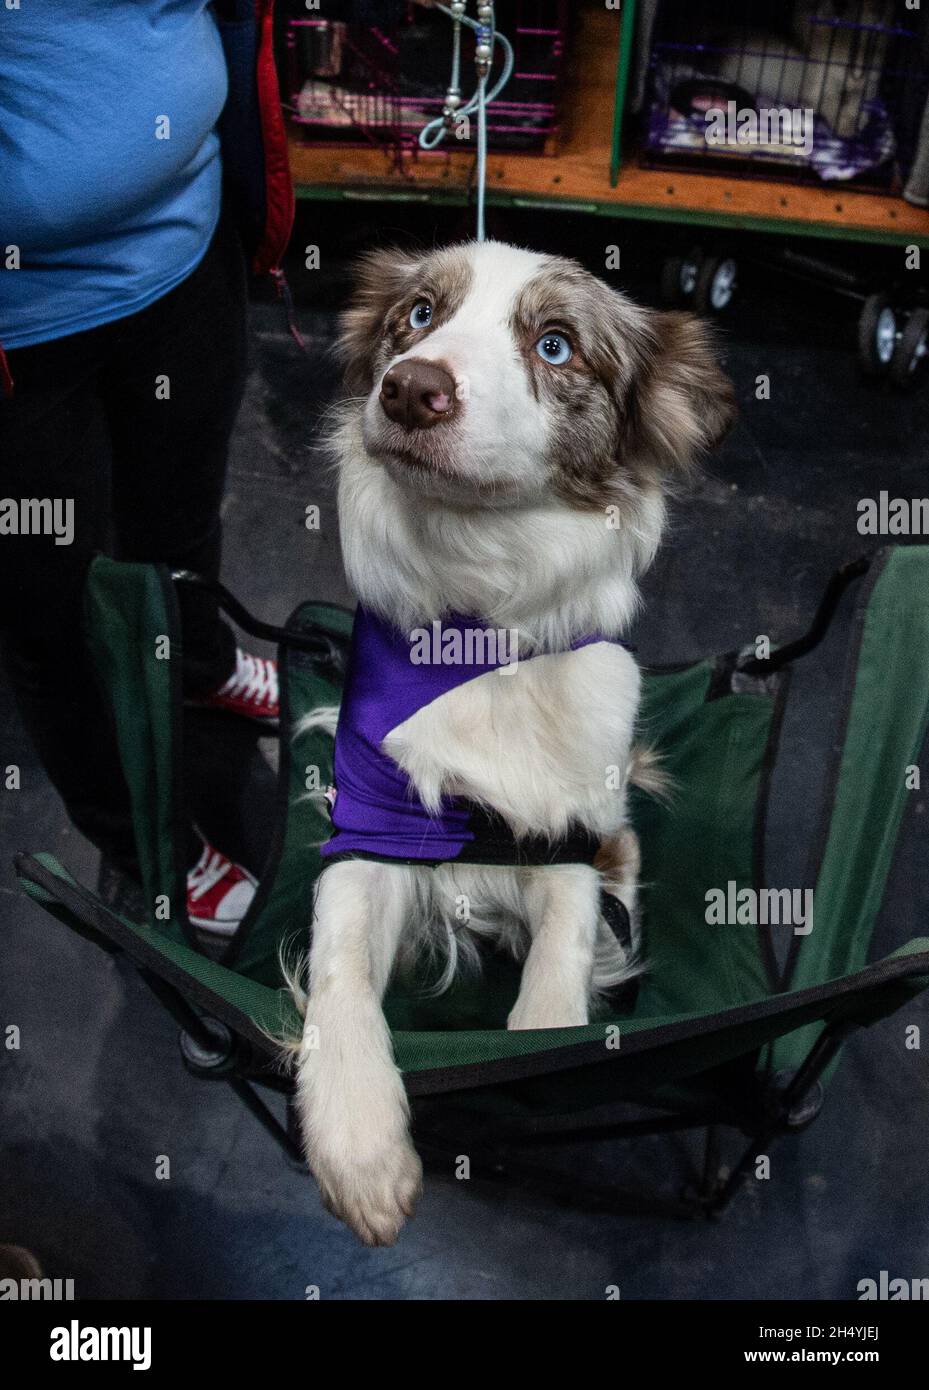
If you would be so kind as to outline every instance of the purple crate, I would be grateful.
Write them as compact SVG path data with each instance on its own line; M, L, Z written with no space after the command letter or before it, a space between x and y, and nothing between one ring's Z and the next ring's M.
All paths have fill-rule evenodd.
M902 0L796 0L792 6L768 0L746 0L737 11L709 0L663 0L653 29L644 133L645 162L717 172L723 167L735 176L883 188L894 181L898 156L906 138L899 121L900 95L910 84L929 82L910 14Z

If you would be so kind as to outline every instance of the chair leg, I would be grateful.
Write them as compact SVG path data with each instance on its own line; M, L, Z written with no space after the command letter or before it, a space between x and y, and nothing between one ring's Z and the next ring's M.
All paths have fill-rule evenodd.
M704 1204L710 1204L716 1196L720 1185L720 1141L719 1126L710 1124L706 1127L702 1178L698 1191L698 1200Z
M753 1168L758 1157L767 1151L779 1130L771 1126L752 1141L743 1153L735 1167L724 1181L717 1181L715 1192L707 1203L706 1210L708 1215L714 1216L719 1214L726 1208Z
M291 1133L288 1101L288 1122L286 1127L282 1125L248 1082L234 1075L229 1075L227 1079L230 1086L246 1107L278 1143L288 1157L303 1166L302 1149Z
M706 1208L709 1215L716 1215L726 1207L754 1166L757 1158L768 1149L778 1134L803 1129L814 1119L822 1103L822 1089L818 1080L844 1041L858 1025L848 1020L838 1020L826 1026L814 1043L799 1069L793 1074L779 1073L774 1079L769 1104L769 1116L761 1132L754 1138L725 1182L719 1185L716 1195Z

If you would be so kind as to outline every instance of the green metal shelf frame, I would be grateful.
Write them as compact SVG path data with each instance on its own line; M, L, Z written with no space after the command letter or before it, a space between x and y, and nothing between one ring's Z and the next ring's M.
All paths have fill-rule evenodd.
M610 183L613 187L617 186L622 159L622 138L625 104L635 36L636 0L616 0L620 6L620 35L615 87L611 143Z
M579 200L556 196L548 197L505 192L487 188L487 205L520 209L571 212L614 218L680 224L691 226L751 231L857 243L877 243L889 245L929 247L929 224L925 232L915 232L911 229L875 228L794 220L737 212L731 213L674 206L606 201ZM298 200L322 201L418 203L439 206L465 206L472 200L468 192L426 188L399 189L377 186L363 189L321 184L298 184L295 189Z

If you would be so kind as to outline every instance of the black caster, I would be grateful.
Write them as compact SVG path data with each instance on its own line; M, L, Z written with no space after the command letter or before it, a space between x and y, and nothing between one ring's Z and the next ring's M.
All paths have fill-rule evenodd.
M186 1030L181 1030L178 1040L183 1062L190 1073L201 1078L223 1075L231 1069L234 1063L235 1041L230 1029L219 1020L209 1017L204 1017L200 1020L201 1030L197 1037Z
M924 365L929 354L929 308L916 308L910 314L902 331L898 333L889 368L889 375L894 384L904 389L912 389L924 376Z
M788 1111L783 1111L779 1104L780 1098L788 1091L797 1073L789 1068L776 1073L772 1082L772 1094L771 1098L776 1110L781 1109L780 1117L782 1125L788 1130L801 1130L811 1124L821 1111L825 1097L822 1085L818 1080L814 1081L802 1096L797 1099Z
M883 293L873 293L865 300L858 320L858 355L860 365L865 374L874 377L884 375L889 371L897 342L898 326L898 316L888 296Z
M659 285L661 300L667 307L681 307L690 302L695 290L703 257L699 248L694 248L683 256L676 256L666 259L661 268Z
M708 316L721 313L731 304L736 292L738 268L734 258L727 256L712 256L704 259L700 266L693 294L693 308L697 313Z

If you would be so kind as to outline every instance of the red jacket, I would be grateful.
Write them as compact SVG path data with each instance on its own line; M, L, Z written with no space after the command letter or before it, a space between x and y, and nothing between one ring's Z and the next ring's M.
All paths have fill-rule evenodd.
M279 272L294 220L294 197L289 165L287 140L274 57L273 38L274 0L217 0L217 22L227 61L229 92L219 127L222 148L225 191L239 217L240 229L254 275Z

